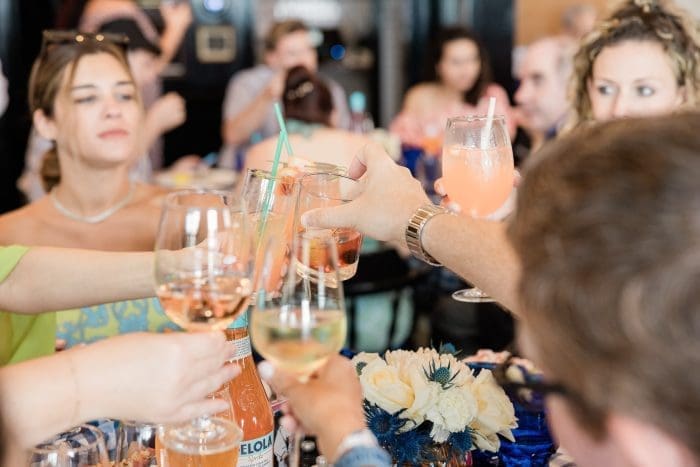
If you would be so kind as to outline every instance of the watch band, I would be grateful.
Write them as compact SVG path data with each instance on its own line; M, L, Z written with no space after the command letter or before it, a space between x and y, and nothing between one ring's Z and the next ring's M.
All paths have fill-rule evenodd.
M431 204L427 204L418 208L411 217L408 222L405 233L407 246L412 254L419 259L433 266L441 266L441 264L425 251L422 244L422 231L429 220L438 214L449 213L449 211L444 207Z

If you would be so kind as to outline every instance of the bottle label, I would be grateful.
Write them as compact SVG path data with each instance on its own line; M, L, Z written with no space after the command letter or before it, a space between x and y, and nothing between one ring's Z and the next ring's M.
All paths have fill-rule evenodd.
M272 431L263 436L255 439L241 441L240 446L240 452L237 467L271 467L273 464L273 433Z
M236 339L232 341L234 348L234 355L230 361L240 360L247 357L252 355L252 352L250 338L247 336L240 339Z

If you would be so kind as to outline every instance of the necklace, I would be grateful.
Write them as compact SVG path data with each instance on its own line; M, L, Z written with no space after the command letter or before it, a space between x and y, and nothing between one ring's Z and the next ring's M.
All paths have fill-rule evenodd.
M91 216L82 216L74 213L67 208L56 198L55 192L53 189L49 194L50 200L54 206L60 213L66 217L76 221L92 224L96 224L104 221L126 205L131 199L133 194L134 184L130 181L129 190L125 197L114 205L102 212Z

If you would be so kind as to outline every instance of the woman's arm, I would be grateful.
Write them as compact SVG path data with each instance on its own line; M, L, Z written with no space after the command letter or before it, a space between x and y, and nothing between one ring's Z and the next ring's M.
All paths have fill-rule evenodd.
M37 247L29 250L19 261L8 277L0 283L0 309L22 313L35 313L48 310L67 309L96 304L152 296L154 292L152 272L153 264L153 253L120 253L86 250Z
M98 418L135 419L159 423L186 420L205 413L215 413L224 409L223 401L206 399L206 395L237 375L240 368L225 363L235 353L222 332L207 333L131 334L108 339L86 347L79 347L50 356L0 368L0 406L9 447L26 449L54 434L83 422Z

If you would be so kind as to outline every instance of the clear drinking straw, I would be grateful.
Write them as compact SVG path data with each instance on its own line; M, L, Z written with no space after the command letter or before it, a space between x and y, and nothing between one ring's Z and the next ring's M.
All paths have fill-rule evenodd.
M480 144L480 149L484 150L488 149L489 141L494 118L496 101L496 97L490 97L489 102L486 125L482 131L481 135Z

